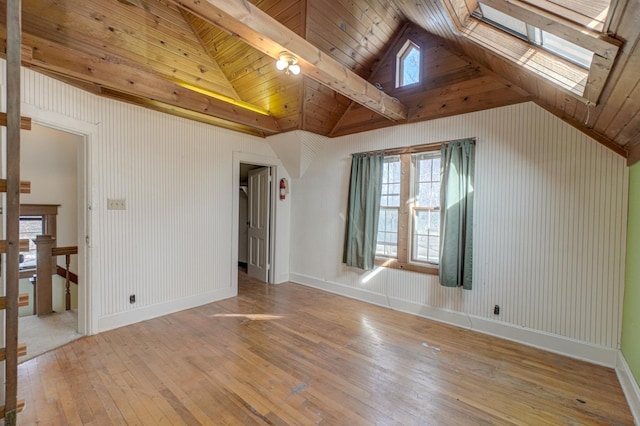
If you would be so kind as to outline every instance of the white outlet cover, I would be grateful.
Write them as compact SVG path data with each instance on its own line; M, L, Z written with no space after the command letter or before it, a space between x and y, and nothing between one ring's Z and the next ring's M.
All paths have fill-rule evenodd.
M126 210L126 200L124 199L107 199L107 209L110 210Z

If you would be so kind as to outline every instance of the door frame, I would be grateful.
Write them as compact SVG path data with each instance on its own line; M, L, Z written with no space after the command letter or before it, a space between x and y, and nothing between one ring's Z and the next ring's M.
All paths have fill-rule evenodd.
M275 281L275 268L277 260L277 256L275 252L276 231L276 224L278 184L278 168L283 166L281 161L276 158L243 152L233 151L232 162L232 216L231 239L231 260L230 277L231 285L236 295L238 288L238 244L239 222L239 204L240 164L242 163L268 167L271 169L270 201L269 238L269 255L268 259L270 266L268 274L268 284L273 284Z
M94 242L92 228L94 224L92 218L92 173L93 167L92 142L98 133L98 125L76 119L48 110L44 110L29 104L21 103L21 113L31 118L33 123L46 127L81 136L84 140L78 145L77 158L77 189L78 193L77 204L78 260L78 273L81 283L78 287L78 333L85 335L94 335L97 331L97 319L98 311L96 295L98 291L96 279L93 275L92 260Z

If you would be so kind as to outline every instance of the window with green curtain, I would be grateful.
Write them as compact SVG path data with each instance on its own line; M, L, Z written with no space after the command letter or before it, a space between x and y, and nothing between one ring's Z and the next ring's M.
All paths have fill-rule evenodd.
M382 184L382 172L384 160L384 152L376 152L372 153L358 153L352 155L352 160L349 198L347 212L343 259L345 265L367 270L373 269L375 257L378 222Z
M441 196L440 247L439 276L441 285L449 287L462 287L469 290L472 288L472 255L473 233L473 192L474 176L475 144L473 138L450 142L441 146Z

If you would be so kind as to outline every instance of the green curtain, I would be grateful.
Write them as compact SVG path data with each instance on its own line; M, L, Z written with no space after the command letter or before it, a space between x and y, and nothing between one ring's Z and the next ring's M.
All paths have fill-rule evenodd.
M382 185L382 174L384 159L383 151L374 153L360 153L352 155L351 176L343 256L343 261L347 266L351 266L366 270L373 269L375 257L378 222Z
M441 150L441 211L439 276L441 285L449 287L462 287L468 290L472 289L472 254L473 220L473 190L475 145L473 139L466 139L443 144Z

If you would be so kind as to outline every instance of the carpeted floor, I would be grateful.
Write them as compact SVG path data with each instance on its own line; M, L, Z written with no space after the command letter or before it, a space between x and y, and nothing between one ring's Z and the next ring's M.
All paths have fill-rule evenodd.
M27 355L19 359L20 363L24 362L55 348L56 348L83 336L77 332L77 310L72 310L60 313L54 313L44 316L39 317L36 315L28 316L19 318L19 343L23 343L27 344Z

